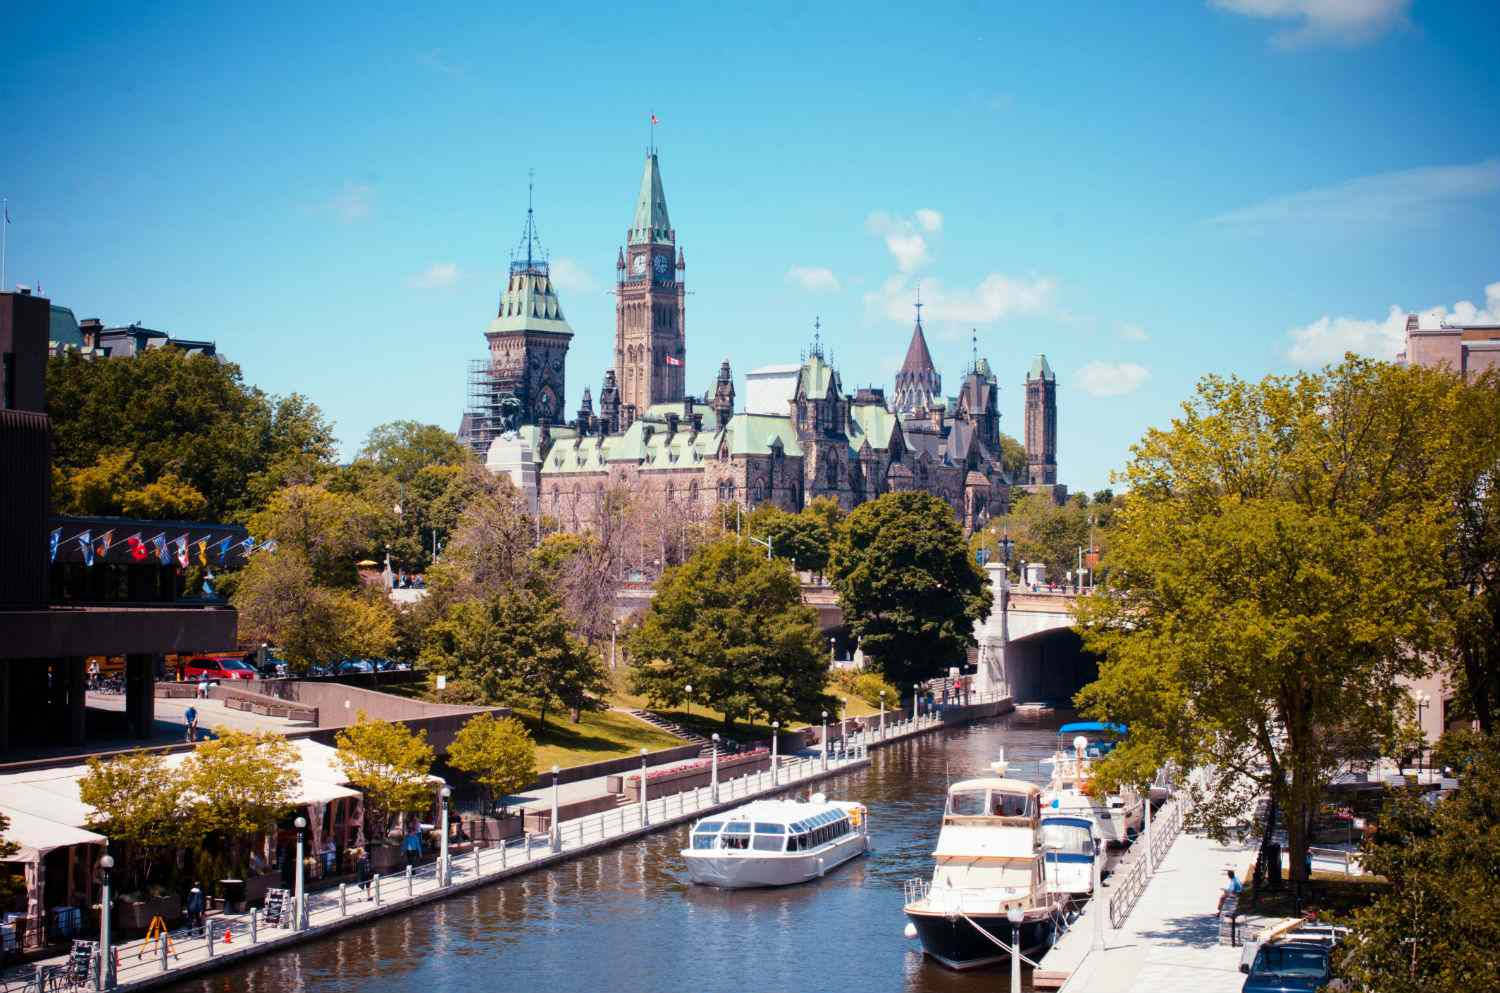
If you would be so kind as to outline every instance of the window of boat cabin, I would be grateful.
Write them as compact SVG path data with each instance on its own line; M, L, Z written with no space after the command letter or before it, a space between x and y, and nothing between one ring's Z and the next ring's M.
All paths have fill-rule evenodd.
M770 823L756 822L754 826L754 834L752 845L755 850L782 852L786 829L784 825L777 823Z
M729 822L720 837L722 849L745 849L750 847L751 824L741 821Z
M712 821L706 821L700 823L694 830L692 840L692 847L696 849L714 849L718 832L722 826L722 822Z
M1094 848L1088 828L1076 825L1054 822L1041 824L1041 847L1047 850L1067 854L1094 856Z
M990 807L990 816L1019 817L1028 817L1034 813L1034 807L1029 794L1004 792L996 791L991 794Z
M967 790L950 793L948 813L953 815L964 816L984 816L986 812L986 791L981 788L976 790Z

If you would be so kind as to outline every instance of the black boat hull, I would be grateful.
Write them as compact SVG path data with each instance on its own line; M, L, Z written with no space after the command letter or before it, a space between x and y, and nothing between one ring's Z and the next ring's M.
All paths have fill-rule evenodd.
M1008 945L1011 940L1011 925L1005 915L975 915L950 917L940 914L908 912L908 917L915 927L925 954L951 969L964 970L1008 963L1010 954L981 932L979 927ZM1020 927L1020 944L1023 955L1033 959L1053 942L1054 924L1048 916L1029 917Z

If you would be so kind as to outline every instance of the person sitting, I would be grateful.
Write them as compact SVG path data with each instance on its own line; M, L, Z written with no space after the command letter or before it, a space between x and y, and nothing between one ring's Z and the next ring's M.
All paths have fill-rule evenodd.
M1234 912L1237 907L1238 898L1243 888L1241 883L1237 878L1234 869L1226 869L1227 881L1220 894L1216 911L1222 913L1227 903L1230 907L1230 913Z

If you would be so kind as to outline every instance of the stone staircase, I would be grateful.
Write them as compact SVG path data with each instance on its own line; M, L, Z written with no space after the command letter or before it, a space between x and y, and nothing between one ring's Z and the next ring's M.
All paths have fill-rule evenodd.
M700 755L706 756L712 753L713 746L709 739L676 723L652 711L629 709L624 712L637 719L669 734L700 745Z

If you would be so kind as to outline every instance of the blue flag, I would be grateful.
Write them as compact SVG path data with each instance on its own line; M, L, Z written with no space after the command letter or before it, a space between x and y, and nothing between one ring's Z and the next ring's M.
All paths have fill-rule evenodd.
M61 528L56 528L50 534L49 544L50 558L50 562L55 562L60 540Z
M94 563L95 555L92 540L91 531L86 531L77 536L77 540L79 544L86 566L91 567Z

